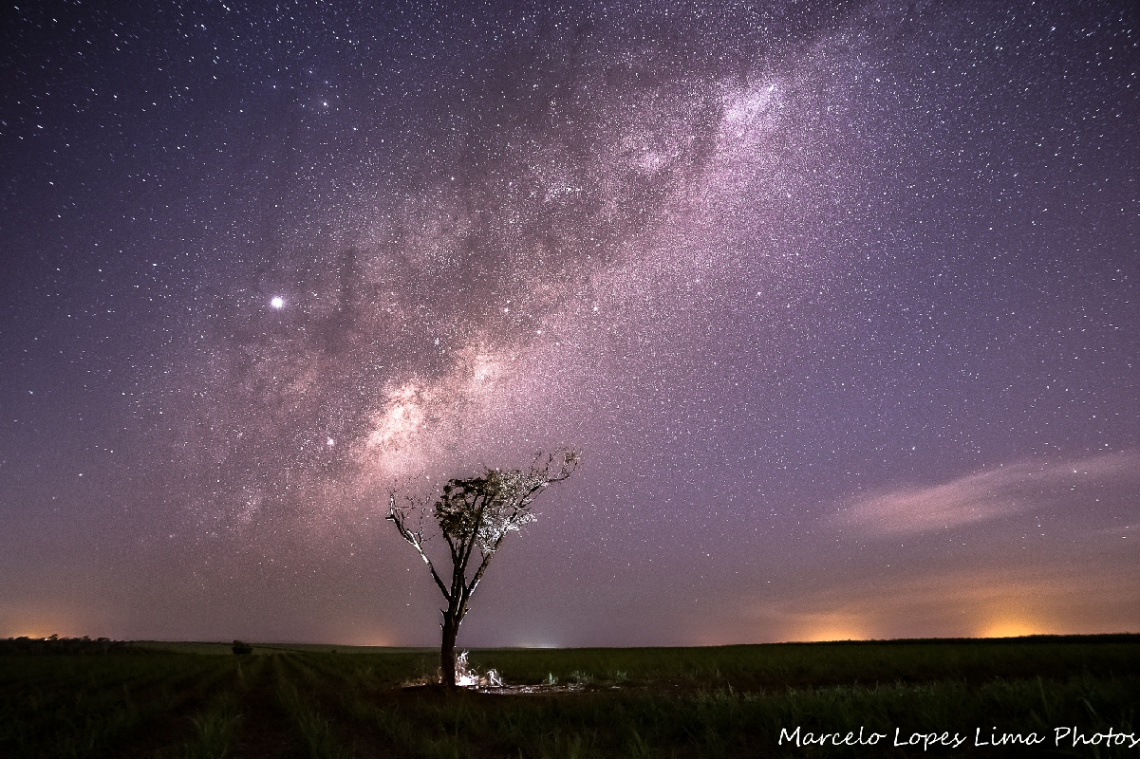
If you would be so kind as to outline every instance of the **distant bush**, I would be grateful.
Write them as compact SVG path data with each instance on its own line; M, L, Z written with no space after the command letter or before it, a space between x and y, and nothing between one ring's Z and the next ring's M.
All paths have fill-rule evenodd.
M232 646L232 650L235 655L245 655L252 654L253 650L252 645L243 642L239 640L234 640Z

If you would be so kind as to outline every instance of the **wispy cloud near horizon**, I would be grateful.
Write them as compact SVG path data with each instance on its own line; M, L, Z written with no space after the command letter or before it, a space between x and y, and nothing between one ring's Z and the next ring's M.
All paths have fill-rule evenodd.
M1099 489L1112 490L1114 485L1140 479L1140 450L1131 449L1082 459L1048 463L1024 461L962 476L944 483L926 486L910 486L881 491L851 502L843 507L836 520L839 525L856 530L868 536L892 536L939 531L1020 514L1063 500L1096 496L1090 494Z

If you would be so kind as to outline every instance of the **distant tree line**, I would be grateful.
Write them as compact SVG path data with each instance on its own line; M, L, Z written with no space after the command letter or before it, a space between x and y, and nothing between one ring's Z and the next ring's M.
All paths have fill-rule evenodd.
M71 655L77 654L88 655L98 655L112 653L147 653L146 649L138 647L127 641L114 641L104 637L93 639L86 636L79 638L61 638L55 635L45 638L35 638L23 637L0 639L0 655L56 655L60 654Z

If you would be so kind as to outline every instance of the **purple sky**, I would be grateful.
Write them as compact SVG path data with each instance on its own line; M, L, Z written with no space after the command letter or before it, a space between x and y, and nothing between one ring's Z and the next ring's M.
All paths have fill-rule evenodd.
M507 542L488 572L459 637L462 645L626 645L1140 630L1140 139L1140 6L1133 2L895 3L582 3L391 4L162 2L124 11L64 1L9 4L0 12L0 538L0 634L433 645L441 599L416 555L382 519L392 482L410 491L487 466L524 466L537 450L577 446L582 468L538 502L540 520Z

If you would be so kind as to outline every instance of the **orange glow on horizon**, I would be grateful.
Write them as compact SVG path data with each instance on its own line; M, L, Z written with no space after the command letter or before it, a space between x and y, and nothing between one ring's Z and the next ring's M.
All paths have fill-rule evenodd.
M46 639L54 635L60 638L78 638L86 635L97 637L89 631L81 630L83 626L64 614L52 614L29 614L24 617L24 621L14 618L0 621L0 638L16 638L25 637L31 639ZM30 617L33 621L28 621Z
M21 628L15 631L7 632L0 634L1 638L14 638L47 639L54 635L60 638L67 638L82 637L82 634L75 634L64 631L57 627L29 627Z
M806 642L824 642L871 639L867 626L861 615L845 613L830 613L826 614L810 615L804 620L802 626L798 625L784 638L789 641Z
M1008 638L1049 633L1044 627L1024 619L1010 619L1006 618L994 621L985 626L978 635L983 638Z
M341 630L338 634L328 636L328 640L335 640L335 643L324 643L323 645L339 645L355 647L399 647L400 645L391 635L383 632L369 631L347 635Z
M810 632L799 638L799 642L827 642L857 640L864 640L868 637L855 630L849 629L823 629Z

